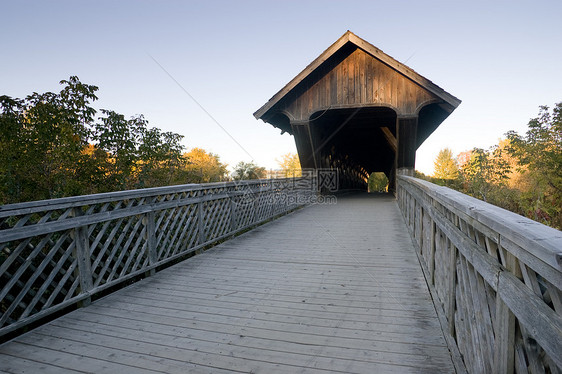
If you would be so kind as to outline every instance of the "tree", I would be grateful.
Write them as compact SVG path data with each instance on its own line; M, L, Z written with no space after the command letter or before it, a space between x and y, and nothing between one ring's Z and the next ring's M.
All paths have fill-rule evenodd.
M302 177L302 171L298 155L293 153L288 153L281 156L281 159L277 161L283 173L285 178L294 177Z
M90 103L96 100L96 86L82 84L76 76L60 82L64 86L59 94L48 92L42 94L34 93L21 100L4 96L0 97L1 110L0 117L0 194L4 203L59 197L82 193L81 175L77 173L76 163L82 162L85 156L82 151L87 144L90 128L95 112Z
M502 149L496 146L487 151L479 148L474 148L471 152L470 158L463 166L461 170L462 176L465 184L466 192L483 200L488 201L489 195L495 188L506 186L510 170L510 165L502 156Z
M102 109L103 116L99 118L102 121L95 124L93 138L97 147L108 153L109 157L108 162L105 166L108 179L108 185L113 190L117 190L129 188L133 188L135 167L140 158L137 151L138 145L138 139L142 137L143 128L147 125L142 117L133 118L126 120L124 116L111 110L106 110Z
M445 184L462 192L551 226L562 230L562 103L557 103L552 110L545 106L540 107L538 117L529 120L527 134L521 135L514 131L507 132L505 139L499 141L497 145L487 150L477 148L460 154L457 158L460 162L459 177L456 182ZM443 179L429 178L418 173L418 176L442 185Z
M382 172L374 172L370 174L368 181L368 191L371 192L388 192L388 187L389 181L386 175Z
M148 187L175 183L185 162L182 154L181 135L147 127L148 122L140 115L127 120L123 115L110 110L101 110L102 115L95 120L96 110L90 105L96 98L97 87L81 83L78 78L74 76L60 82L63 87L59 93L34 93L23 99L17 99L0 95L0 204L118 190L126 188Z
M148 121L141 115L133 116L128 120L121 114L108 110L102 110L104 116L100 118L101 122L95 124L92 138L97 142L96 146L108 154L105 164L107 179L107 183L113 190L150 187L173 184L178 179L177 175L185 165L187 161L181 156L184 146L180 144L183 136L170 132L163 132L157 128L148 128Z
M206 151L200 148L193 148L188 152L183 154L184 159L188 162L185 168L188 172L188 177L190 182L199 183L219 182L227 179L228 177L227 165L222 163L218 155Z
M443 148L445 149L440 150L435 160L434 165L434 177L436 178L450 180L456 179L458 177L459 171L458 165L456 160L453 156L452 150L448 148Z
M172 132L163 132L159 129L154 127L149 129L145 126L141 126L141 140L138 146L138 154L139 160L137 164L138 174L138 178L137 187L149 187L182 183L186 183L182 179L183 169L187 166L187 161L182 154L184 147L181 143L183 136ZM141 117L135 119L144 122L144 118Z
M547 106L540 106L538 117L529 120L527 133L523 136L513 131L506 134L510 144L508 152L520 162L520 171L527 174L533 183L530 189L524 192L523 198L526 204L527 214L532 218L545 223L549 223L558 228L562 228L562 102L556 104L551 112Z
M257 165L253 162L245 162L241 161L234 167L234 171L232 173L232 178L235 180L244 180L261 179L266 177L266 169Z

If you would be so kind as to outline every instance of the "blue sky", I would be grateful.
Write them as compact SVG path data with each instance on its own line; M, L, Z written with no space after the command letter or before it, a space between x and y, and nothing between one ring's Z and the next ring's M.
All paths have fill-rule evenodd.
M295 152L294 138L254 118L251 114L347 30L352 31L462 100L461 105L418 150L416 168L427 173L432 173L434 157L441 148L450 147L456 153L476 147L486 148L493 145L508 130L525 131L528 120L537 114L539 105L551 105L562 100L562 44L561 1L346 1L146 1L140 0L102 1L0 1L0 32L2 36L0 66L0 95L23 97L31 92L58 91L60 80L76 74L83 82L100 86L96 108L111 109L129 116L143 113L152 126L184 135L186 148L201 147L218 154L231 166L241 160L254 161L269 168L277 168L276 159L286 152ZM175 80L241 144L241 148L154 62L151 56L160 63Z

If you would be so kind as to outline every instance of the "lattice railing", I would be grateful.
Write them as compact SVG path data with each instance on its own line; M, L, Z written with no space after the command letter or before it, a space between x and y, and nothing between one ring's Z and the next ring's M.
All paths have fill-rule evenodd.
M88 303L92 295L137 276L154 272L156 268L248 228L308 203L315 192L314 178L297 178L175 186L73 197L0 206L0 337L77 302Z
M455 341L468 371L475 373L561 373L562 366L562 232L452 190L410 177L399 176L398 202L417 247L420 260L439 310L446 318L448 331Z

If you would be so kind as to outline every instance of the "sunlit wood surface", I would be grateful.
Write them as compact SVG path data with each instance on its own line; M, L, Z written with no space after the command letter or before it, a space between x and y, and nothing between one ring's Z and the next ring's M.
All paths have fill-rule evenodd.
M409 235L393 196L355 195L337 198L337 204L318 204L276 220L93 303L0 346L0 371L15 373L65 373L74 372L101 373L317 373L326 372L357 373L417 373L454 372L453 364Z

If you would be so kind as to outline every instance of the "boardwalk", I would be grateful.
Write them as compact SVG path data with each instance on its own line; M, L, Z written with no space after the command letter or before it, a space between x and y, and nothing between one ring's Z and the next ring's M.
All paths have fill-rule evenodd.
M454 372L452 361L411 241L395 201L390 197L359 195L339 198L336 205L316 205L286 216L224 243L206 252L34 330L0 347L0 371L12 373L187 373L315 373L330 372L353 373L417 373Z

